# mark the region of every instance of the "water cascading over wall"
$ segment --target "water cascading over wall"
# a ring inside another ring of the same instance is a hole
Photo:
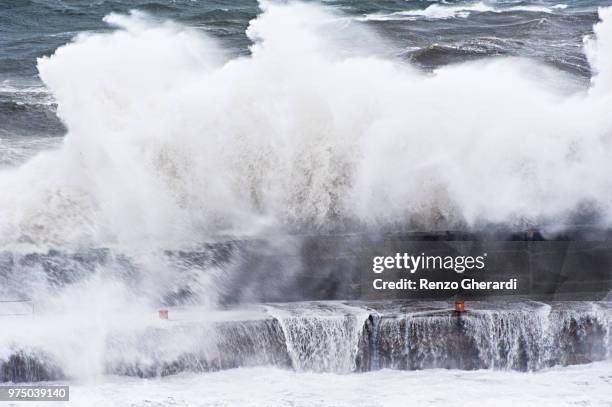
[[[440,368],[473,370],[484,369],[534,371],[558,365],[570,365],[605,360],[611,356],[610,303],[578,302],[545,304],[530,302],[498,303],[470,303],[467,311],[459,316],[450,310],[448,303],[394,302],[374,304],[358,303],[300,303],[267,305],[259,317],[248,320],[190,321],[160,324],[137,331],[108,333],[102,351],[104,362],[103,373],[145,377],[163,376],[184,371],[211,371],[246,366],[270,365],[300,371],[347,373],[387,368],[405,370]],[[1,381],[32,381],[57,379],[71,376],[52,349],[25,349],[14,346],[12,354],[0,356]]]
[[[460,317],[448,312],[409,312],[404,314],[372,316],[366,325],[369,340],[368,355],[364,360],[364,370],[387,368],[410,370],[432,368],[537,370],[556,365],[567,365],[607,359],[610,353],[610,314],[606,306],[592,303],[572,303],[521,307],[517,309],[480,309],[469,311]]]

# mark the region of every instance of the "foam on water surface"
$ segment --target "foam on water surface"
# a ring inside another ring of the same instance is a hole
[[[612,382],[610,362],[600,362],[589,365],[555,368],[532,374],[484,371],[461,372],[450,370],[429,370],[414,372],[384,370],[357,375],[341,375],[326,373],[297,373],[266,367],[230,370],[202,375],[185,374],[157,380],[144,380],[109,376],[99,382],[71,383],[71,405],[105,407],[109,405],[130,407],[169,406],[195,406],[260,407],[264,406],[321,407],[335,406],[340,407],[400,407],[408,405],[453,406],[474,406],[491,405],[500,406],[535,405],[546,407],[585,405],[600,407],[609,405]]]

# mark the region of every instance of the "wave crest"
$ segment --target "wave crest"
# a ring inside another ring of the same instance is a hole
[[[603,222],[609,224],[611,184],[610,177],[612,121],[608,112],[610,97],[610,9],[601,10],[602,22],[596,28],[596,38],[588,42],[589,57],[596,72],[590,92],[567,92],[571,80],[564,74],[526,60],[498,58],[444,67],[429,75],[380,54],[387,45],[365,28],[312,4],[267,4],[261,15],[251,22],[247,33],[254,42],[251,56],[228,59],[214,42],[200,33],[171,23],[156,22],[141,14],[107,17],[108,22],[118,27],[114,32],[83,35],[39,61],[40,75],[57,100],[59,114],[69,131],[60,150],[42,153],[17,170],[0,172],[0,244],[66,245],[188,243],[219,233],[254,233],[273,226],[292,231],[334,231],[365,227],[432,228],[469,226],[484,222],[563,222],[585,206],[599,213]]]

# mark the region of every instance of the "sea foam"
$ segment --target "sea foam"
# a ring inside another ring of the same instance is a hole
[[[324,232],[383,227],[423,229],[479,226],[488,222],[517,224],[566,223],[581,216],[604,225],[610,225],[612,116],[608,113],[612,95],[612,9],[603,9],[593,37],[585,45],[594,75],[589,90],[582,89],[569,75],[526,59],[498,58],[442,67],[429,74],[385,55],[390,45],[360,24],[314,4],[293,3],[285,4],[263,3],[261,14],[250,23],[247,34],[253,42],[250,55],[230,59],[219,45],[199,31],[168,22],[155,21],[140,12],[106,17],[114,32],[84,34],[37,62],[40,75],[58,103],[58,114],[69,130],[58,150],[39,153],[20,168],[0,171],[0,247],[22,246],[180,245],[220,234],[258,234],[273,227],[292,232]]]

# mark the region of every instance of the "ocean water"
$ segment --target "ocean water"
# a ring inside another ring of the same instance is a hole
[[[446,64],[490,56],[520,56],[529,57],[572,73],[583,81],[591,76],[590,67],[582,50],[582,39],[592,33],[592,28],[597,19],[597,7],[609,5],[607,1],[572,1],[561,3],[550,1],[498,1],[482,2],[448,1],[444,2],[411,0],[378,2],[358,1],[327,1],[322,4],[372,28],[384,38],[390,56],[426,69],[433,69]],[[2,125],[0,129],[3,142],[3,165],[17,165],[38,150],[37,146],[54,143],[53,137],[60,137],[67,131],[56,115],[54,98],[40,80],[36,66],[37,58],[52,55],[57,48],[71,41],[80,33],[102,33],[113,29],[102,20],[109,13],[127,13],[138,10],[157,20],[170,19],[203,32],[218,40],[226,52],[233,56],[247,56],[252,42],[245,33],[249,22],[262,12],[257,2],[253,1],[120,1],[29,1],[7,0],[1,5],[0,13],[2,36],[0,44],[0,96]],[[29,143],[17,140],[22,138],[31,139]]]
[[[0,378],[69,383],[73,405],[339,406],[350,405],[610,405],[610,303],[571,304],[560,311],[550,304],[513,303],[500,310],[483,307],[467,325],[464,343],[454,343],[456,320],[443,314],[419,319],[422,306],[406,307],[374,328],[364,346],[364,326],[380,323],[366,306],[305,304],[304,308],[275,304],[234,316],[214,314],[233,271],[234,240],[270,238],[270,253],[297,251],[296,235],[417,230],[478,229],[493,225],[513,228],[582,226],[610,228],[612,185],[612,7],[611,1],[324,1],[320,2],[7,0],[0,2],[0,302]],[[198,318],[165,325],[156,318],[158,308],[175,306],[197,310]],[[288,278],[300,273],[300,265],[288,258],[275,265]],[[457,361],[456,345],[473,353]],[[362,367],[366,358],[374,371]]]
[[[55,301],[66,285],[81,284],[80,297],[116,291],[115,300],[135,296],[152,307],[185,300],[216,305],[219,281],[232,274],[225,254],[234,246],[207,247],[210,243],[263,238],[273,240],[266,250],[283,254],[284,260],[275,266],[287,277],[299,273],[299,235],[475,229],[498,225],[522,230],[534,226],[562,229],[567,225],[610,228],[612,183],[607,171],[612,161],[611,74],[612,12],[606,3],[443,2],[340,3],[245,3],[15,2],[2,3],[0,122],[0,267],[4,281],[0,293],[5,300]],[[93,274],[104,289],[89,280]]]
[[[88,406],[212,406],[240,406],[265,407],[280,406],[319,407],[337,406],[390,407],[412,405],[451,406],[455,405],[470,406],[494,405],[499,406],[609,406],[612,384],[610,374],[612,367],[608,361],[595,364],[552,369],[534,374],[482,371],[463,372],[444,370],[433,370],[410,372],[386,370],[356,375],[297,373],[277,369],[263,368],[238,369],[202,375],[183,374],[178,376],[152,380],[129,379],[111,376],[101,383],[78,383],[71,386],[71,405]]]
[[[459,229],[498,224],[516,226],[584,224],[609,225],[612,184],[605,174],[610,160],[609,122],[606,105],[610,96],[609,26],[604,1],[557,2],[541,1],[416,1],[291,3],[255,2],[36,1],[6,1],[1,5],[0,74],[0,165],[7,170],[0,174],[0,245],[30,244],[39,247],[131,245],[183,245],[216,235],[256,234],[263,230],[280,229],[291,232],[341,232],[368,229]]]

